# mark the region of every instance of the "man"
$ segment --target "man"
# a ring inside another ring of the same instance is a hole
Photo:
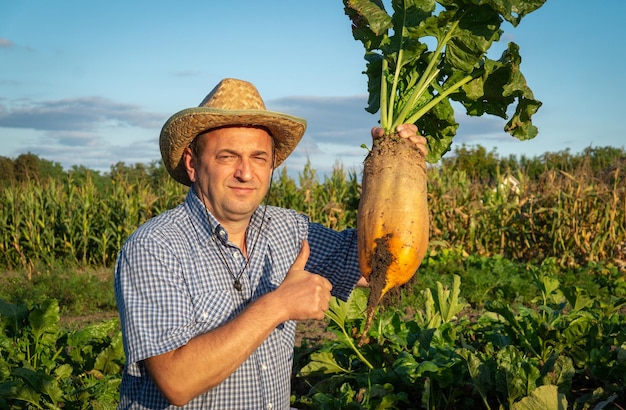
[[[175,180],[191,187],[184,203],[146,222],[126,242],[118,258],[115,277],[115,288],[127,360],[121,388],[120,408],[140,408],[161,409],[174,405],[194,409],[283,409],[289,407],[290,387],[296,320],[322,319],[332,294],[346,300],[361,278],[358,266],[355,230],[336,232],[311,222],[295,211],[260,205],[268,192],[273,170],[290,154],[304,134],[306,123],[303,119],[267,110],[256,88],[250,83],[234,79],[225,79],[218,84],[199,106],[175,113],[164,125],[160,138],[161,153],[167,170]],[[425,140],[417,135],[415,125],[402,125],[398,130],[401,137],[408,137],[426,153]],[[375,128],[371,135],[378,136],[383,130]]]

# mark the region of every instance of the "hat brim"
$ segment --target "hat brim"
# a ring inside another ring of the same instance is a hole
[[[265,110],[227,110],[205,107],[196,107],[183,110],[171,116],[163,126],[160,136],[160,148],[163,160],[167,170],[175,180],[189,187],[191,184],[182,160],[184,150],[198,134],[210,129],[230,125],[262,126],[269,129],[274,141],[276,156],[275,167],[279,166],[295,148],[303,136],[306,129],[306,120],[286,114]]]

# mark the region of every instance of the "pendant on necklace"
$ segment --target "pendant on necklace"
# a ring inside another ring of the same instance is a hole
[[[242,285],[238,278],[236,279],[233,284],[234,288],[238,291],[241,292],[242,290]]]

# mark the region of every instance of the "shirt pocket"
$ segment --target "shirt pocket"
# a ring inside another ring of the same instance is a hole
[[[293,353],[293,349],[295,341],[295,337],[297,321],[287,321],[279,325],[280,334],[282,343],[287,352]]]
[[[224,291],[212,291],[194,296],[192,302],[194,307],[193,311],[195,323],[198,325],[197,333],[203,333],[216,328],[230,319],[235,309],[233,301],[230,292]]]

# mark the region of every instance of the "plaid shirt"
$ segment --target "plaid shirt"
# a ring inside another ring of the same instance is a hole
[[[115,275],[115,293],[121,320],[124,346],[127,362],[123,376],[119,409],[162,409],[171,407],[147,373],[142,360],[181,347],[194,337],[212,330],[236,316],[252,301],[279,286],[300,250],[302,239],[308,239],[311,252],[305,269],[324,275],[333,283],[333,295],[346,301],[360,276],[356,247],[356,234],[354,230],[337,232],[309,222],[308,218],[293,211],[275,207],[267,207],[262,227],[263,206],[256,210],[250,222],[247,245],[250,250],[250,262],[240,279],[243,286],[242,293],[234,289],[232,273],[224,266],[223,255],[235,275],[241,270],[246,262],[240,250],[228,241],[227,232],[206,209],[191,188],[184,203],[146,222],[125,243],[118,257]],[[290,386],[296,323],[291,321],[279,325],[245,362],[220,385],[197,397],[184,407],[190,409],[289,409]]]

